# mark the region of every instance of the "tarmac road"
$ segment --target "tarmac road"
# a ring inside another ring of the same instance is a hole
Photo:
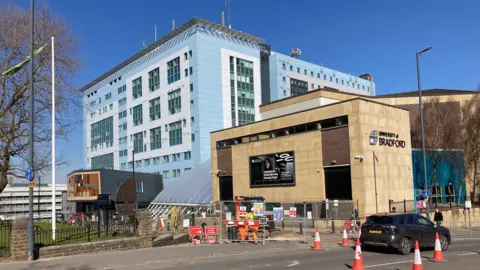
[[[321,251],[312,251],[309,246],[294,243],[278,242],[264,245],[242,244],[231,244],[204,246],[183,246],[137,250],[121,252],[114,252],[39,260],[31,263],[27,262],[0,264],[0,270],[19,270],[34,269],[38,270],[51,269],[85,270],[146,269],[159,270],[163,269],[182,270],[192,269],[205,270],[260,270],[267,269],[271,270],[282,269],[320,269],[339,270],[350,269],[353,263],[354,249],[329,246],[329,250]],[[480,269],[480,239],[471,239],[453,242],[448,251],[443,253],[448,262],[436,263],[427,260],[433,256],[433,250],[421,251],[424,269],[447,270]],[[391,252],[363,252],[366,269],[412,269],[413,254],[404,256]]]

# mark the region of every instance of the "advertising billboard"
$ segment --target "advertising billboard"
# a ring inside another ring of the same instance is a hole
[[[295,184],[294,152],[290,151],[288,152],[284,152],[272,154],[250,157],[250,187],[256,187],[281,186],[294,186]]]

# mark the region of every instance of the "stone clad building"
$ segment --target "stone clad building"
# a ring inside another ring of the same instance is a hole
[[[272,103],[261,107],[261,111],[267,119],[243,126],[212,132],[212,201],[229,200],[234,196],[250,195],[263,196],[269,202],[318,202],[326,199],[351,200],[358,203],[359,211],[364,214],[389,211],[389,199],[413,199],[413,187],[411,162],[412,158],[409,115],[407,110],[359,97],[333,102],[322,106],[322,102],[328,101],[329,91],[323,91],[324,97],[306,100],[314,104],[309,108],[300,102],[308,95],[296,97],[297,101],[289,106],[276,106]],[[272,173],[264,168],[268,177],[262,176],[262,169],[252,169],[252,161],[272,159],[278,171],[272,178]],[[291,162],[277,162],[285,152],[290,155]],[[374,165],[374,152],[376,157]]]
[[[260,111],[263,120],[250,124],[211,132],[212,166],[212,201],[230,200],[235,196],[264,196],[267,202],[319,202],[326,199],[351,201],[357,205],[361,215],[390,211],[389,201],[415,201],[415,190],[423,188],[423,166],[417,166],[411,162],[417,159],[420,146],[415,135],[419,131],[418,116],[418,93],[410,92],[392,95],[369,97],[323,89],[319,89],[305,94],[262,105]],[[448,203],[448,198],[465,197],[466,191],[464,176],[452,174],[449,168],[457,167],[463,170],[463,161],[458,164],[446,164],[437,173],[438,182],[431,187],[432,198],[441,203]],[[441,105],[460,113],[459,108],[476,93],[471,91],[427,90],[423,94],[428,99],[434,97],[440,101]],[[464,151],[460,149],[443,149],[448,150]],[[439,149],[426,149],[430,151]]]

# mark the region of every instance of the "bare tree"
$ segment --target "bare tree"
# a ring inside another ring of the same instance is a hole
[[[29,121],[28,92],[28,67],[26,66],[11,75],[0,77],[0,194],[6,186],[10,177],[23,178],[27,163],[30,130],[28,125]],[[76,44],[73,36],[66,24],[44,6],[35,15],[35,43],[37,48],[49,42],[53,34],[56,39],[55,47],[56,69],[56,87],[57,137],[66,139],[68,133],[77,120],[71,115],[77,115],[80,109],[78,92],[71,86],[71,81],[79,66],[79,62],[76,56]],[[34,138],[35,144],[34,168],[37,173],[50,169],[51,141],[51,112],[52,108],[51,97],[51,51],[49,45],[34,58],[35,108],[34,122],[35,126]],[[25,60],[29,55],[29,11],[16,7],[0,8],[0,73]]]
[[[439,167],[444,161],[455,162],[456,154],[448,150],[460,148],[459,136],[460,128],[460,103],[452,101],[443,102],[437,97],[429,99],[423,103],[424,121],[425,142],[427,165],[427,173],[430,177],[430,187],[436,184],[437,171]],[[421,145],[420,119],[414,119],[416,128],[412,132],[412,143],[417,146]],[[417,161],[422,163],[423,168],[423,159]]]
[[[462,107],[462,118],[463,142],[465,154],[465,164],[466,178],[470,183],[472,188],[471,193],[471,200],[475,199],[476,192],[480,185],[479,177],[480,169],[480,94],[476,94]]]

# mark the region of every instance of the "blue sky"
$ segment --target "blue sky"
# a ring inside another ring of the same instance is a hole
[[[231,21],[233,28],[265,39],[275,52],[288,53],[292,47],[302,49],[302,59],[341,71],[356,74],[371,73],[376,83],[377,94],[393,93],[416,89],[415,52],[429,46],[434,48],[422,56],[422,85],[423,89],[434,88],[474,89],[480,79],[480,23],[477,18],[480,13],[480,1],[474,0],[455,1],[445,0],[430,0],[426,1],[344,0],[327,1],[313,0],[232,0]],[[154,26],[156,23],[158,38],[170,31],[172,18],[179,26],[193,16],[220,23],[222,11],[226,11],[225,0],[184,0],[180,1],[154,0],[36,0],[37,7],[45,3],[69,24],[77,37],[82,66],[74,83],[80,87],[140,50],[144,41],[148,44],[154,40]],[[59,182],[63,182],[68,171],[82,167],[82,160],[77,156],[83,147],[78,143],[82,138],[81,134],[72,134],[66,146],[70,151],[70,163],[58,170]],[[29,0],[1,1],[0,3],[12,3],[28,8]]]

